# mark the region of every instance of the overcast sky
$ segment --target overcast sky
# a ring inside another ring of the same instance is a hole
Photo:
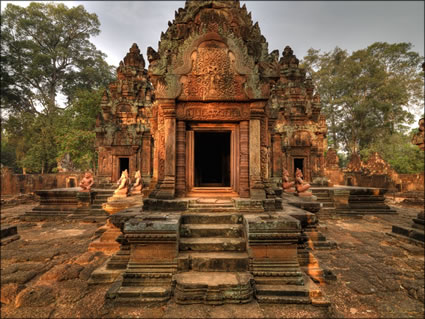
[[[412,42],[414,50],[424,56],[424,1],[241,1],[252,14],[254,22],[258,21],[262,32],[269,44],[269,51],[276,49],[281,53],[286,44],[291,46],[298,58],[302,58],[310,47],[324,51],[330,51],[337,46],[351,51],[364,48],[376,41],[393,43],[400,42]],[[97,48],[107,54],[107,62],[117,66],[134,42],[138,45],[146,59],[146,50],[149,45],[157,49],[161,32],[167,29],[169,20],[173,20],[175,11],[180,7],[184,7],[184,1],[65,1],[66,5],[70,7],[81,4],[90,12],[98,15],[101,25],[101,31],[100,35],[92,39]],[[29,5],[28,1],[14,2],[12,3],[23,6]],[[7,5],[8,1],[1,1],[2,10]]]

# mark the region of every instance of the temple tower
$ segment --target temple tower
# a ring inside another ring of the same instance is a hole
[[[145,185],[150,183],[150,198],[161,200],[190,197],[235,197],[259,201],[273,198],[280,187],[283,168],[287,168],[292,176],[299,167],[308,181],[323,174],[323,155],[326,132],[326,125],[320,111],[320,98],[298,62],[290,47],[286,47],[280,60],[278,50],[268,53],[268,44],[245,6],[241,7],[239,1],[187,1],[176,13],[166,32],[161,34],[158,49],[148,48],[149,70],[145,71],[143,58],[134,44],[118,70],[118,81],[110,85],[102,101],[102,114],[98,122],[99,175],[115,180],[127,162],[130,172],[141,169]]]

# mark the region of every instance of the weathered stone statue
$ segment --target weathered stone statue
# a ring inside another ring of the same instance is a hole
[[[289,172],[284,168],[282,173],[283,173],[282,179],[283,181],[282,185],[284,192],[291,193],[295,192],[295,191],[293,187],[295,183],[295,182],[289,180]]]
[[[90,191],[93,184],[94,184],[94,180],[91,172],[86,172],[84,176],[79,185],[82,190],[80,191],[84,192],[88,192]]]
[[[298,168],[296,169],[295,178],[296,176],[295,181],[296,185],[295,187],[298,195],[301,196],[309,196],[313,195],[309,192],[305,192],[310,188],[310,184],[307,183],[303,181],[303,176],[302,171]]]
[[[114,192],[114,196],[117,197],[127,197],[129,192],[130,178],[129,180],[128,171],[126,170],[124,170],[120,178],[117,183],[118,187],[117,188]]]
[[[135,176],[134,175],[135,181],[133,185],[132,184],[131,193],[134,194],[141,194],[143,188],[143,184],[140,171],[138,171],[140,170],[136,171]]]

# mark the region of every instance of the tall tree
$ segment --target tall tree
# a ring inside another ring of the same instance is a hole
[[[356,51],[350,55],[345,51],[338,48],[330,52],[320,53],[320,51],[311,49],[304,59],[304,63],[311,73],[321,95],[325,114],[328,118],[328,124],[331,138],[330,142],[334,147],[342,149],[350,153],[365,149],[371,144],[380,142],[385,143],[393,134],[405,132],[407,128],[405,124],[411,124],[414,118],[411,112],[423,108],[423,94],[424,80],[421,65],[423,58],[418,53],[411,51],[412,46],[408,43],[389,44],[377,42],[364,49]]]
[[[64,4],[48,3],[32,3],[25,7],[9,4],[1,14],[1,50],[2,60],[0,73],[2,82],[1,107],[6,110],[5,128],[18,133],[14,138],[22,137],[16,142],[18,162],[22,165],[30,165],[37,171],[50,171],[55,165],[55,159],[58,155],[54,145],[57,121],[63,113],[57,102],[59,94],[71,102],[77,91],[83,89],[97,89],[104,86],[112,80],[113,76],[112,68],[104,61],[105,55],[90,42],[90,37],[99,34],[99,21],[96,14],[87,12],[83,6],[68,8]],[[33,116],[20,123],[22,110]],[[24,131],[31,134],[29,138]]]
[[[101,99],[103,92],[102,90],[93,91],[89,90],[79,90],[74,95],[72,102],[65,110],[60,122],[61,129],[57,131],[56,138],[56,142],[58,146],[58,158],[62,158],[68,154],[76,168],[85,170],[90,169],[96,171],[97,156],[95,149],[95,140],[96,136],[95,129],[96,120],[97,116],[101,110],[100,105]]]

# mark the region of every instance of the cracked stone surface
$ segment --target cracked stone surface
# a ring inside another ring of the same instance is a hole
[[[164,305],[128,307],[105,304],[104,296],[110,284],[90,286],[87,281],[92,271],[104,263],[108,257],[100,252],[87,252],[88,245],[96,238],[96,231],[100,225],[95,223],[42,222],[36,223],[20,222],[18,217],[34,205],[22,205],[1,210],[1,221],[17,226],[21,239],[1,247],[1,318],[75,318],[79,317],[108,318],[306,318],[422,318],[424,314],[424,249],[402,241],[388,234],[394,224],[409,226],[420,209],[412,207],[394,206],[399,215],[365,216],[361,218],[343,217],[321,220],[321,231],[329,240],[337,242],[338,249],[314,251],[320,266],[334,274],[338,280],[330,280],[321,287],[332,305],[328,308],[305,305],[269,305],[253,302],[243,305],[210,306],[206,305],[177,305],[173,300]]]

